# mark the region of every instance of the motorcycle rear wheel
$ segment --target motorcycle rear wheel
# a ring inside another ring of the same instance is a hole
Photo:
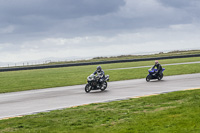
[[[158,80],[161,80],[163,78],[163,74],[162,73],[159,77],[158,75]]]
[[[85,92],[88,93],[91,91],[91,86],[88,84],[86,84],[85,88]]]
[[[102,90],[100,91],[104,91],[107,87],[107,82],[105,81],[102,86],[104,87],[100,89]]]

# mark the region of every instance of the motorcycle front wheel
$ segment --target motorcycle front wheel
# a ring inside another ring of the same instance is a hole
[[[149,82],[151,78],[151,76],[149,74],[146,78],[146,81]]]
[[[86,84],[85,88],[85,92],[88,93],[91,91],[91,86],[88,84]]]
[[[101,91],[104,91],[107,87],[107,82],[106,81],[102,84]]]

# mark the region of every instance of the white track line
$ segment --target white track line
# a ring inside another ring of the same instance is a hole
[[[141,68],[152,67],[152,65],[150,66],[145,66],[133,67],[121,68],[109,69],[105,69],[105,71],[110,70],[119,70],[128,69],[132,69]],[[177,65],[190,64],[196,64],[200,63],[200,61],[196,61],[198,62],[192,62],[178,63],[168,64],[164,64],[161,66],[166,66]]]

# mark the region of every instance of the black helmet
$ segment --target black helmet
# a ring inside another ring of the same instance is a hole
[[[97,69],[98,72],[101,71],[101,66],[98,66]]]

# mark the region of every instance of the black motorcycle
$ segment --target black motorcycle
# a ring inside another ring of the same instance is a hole
[[[104,91],[107,87],[107,81],[109,81],[109,75],[106,75],[105,78],[101,78],[101,77],[97,75],[97,76],[93,74],[91,74],[91,75],[87,77],[87,82],[88,82],[85,87],[85,92],[88,93],[92,90],[99,90]]]

